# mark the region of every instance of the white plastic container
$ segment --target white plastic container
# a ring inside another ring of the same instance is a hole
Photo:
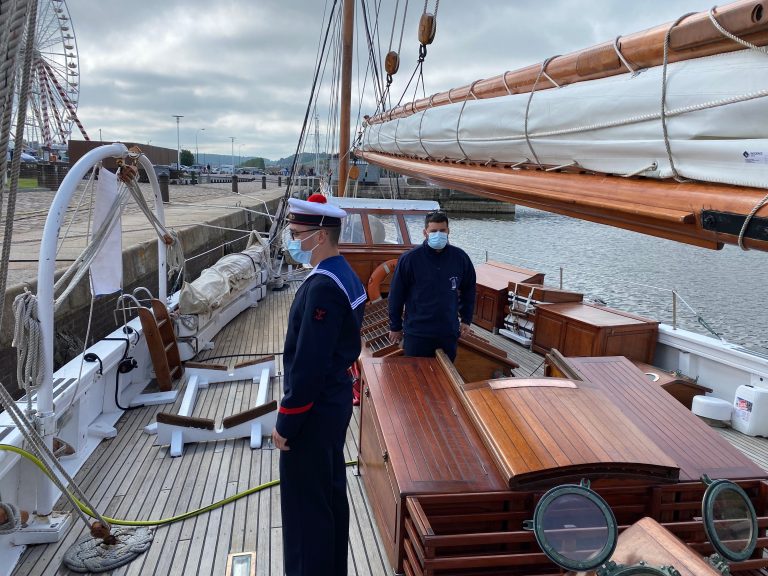
[[[732,428],[751,436],[768,436],[768,389],[755,387],[747,385],[742,385],[737,388],[732,416]]]

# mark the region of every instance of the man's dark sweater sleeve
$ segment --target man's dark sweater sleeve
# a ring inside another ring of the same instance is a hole
[[[459,311],[461,322],[469,325],[472,321],[475,306],[476,288],[476,275],[474,267],[469,257],[465,255],[465,270],[460,288],[460,294]]]
[[[401,257],[396,267],[390,287],[390,291],[388,297],[388,303],[389,325],[391,331],[398,332],[403,329],[402,323],[403,311],[407,289],[406,284],[408,275],[406,269],[407,264],[405,258]]]

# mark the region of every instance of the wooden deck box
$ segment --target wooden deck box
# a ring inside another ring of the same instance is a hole
[[[535,324],[532,346],[533,351],[545,354],[555,347],[566,357],[581,356],[624,356],[630,359],[648,363],[652,362],[658,335],[658,321],[638,316],[609,308],[579,302],[571,303],[543,304],[536,307]]]
[[[506,486],[477,432],[464,412],[448,378],[440,369],[437,358],[391,357],[362,359],[363,396],[361,405],[359,451],[359,469],[388,559],[397,573],[402,573],[405,503],[406,496],[422,494],[455,494],[501,490]]]
[[[503,327],[508,305],[508,293],[510,284],[521,283],[542,284],[544,280],[544,273],[494,261],[489,261],[476,266],[477,285],[473,323],[489,331]]]

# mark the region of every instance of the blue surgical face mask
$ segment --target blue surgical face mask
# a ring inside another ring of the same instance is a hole
[[[427,240],[429,246],[435,250],[439,250],[444,249],[448,242],[448,233],[444,232],[437,231],[435,232],[429,232]]]
[[[310,264],[312,253],[317,246],[314,247],[310,250],[303,250],[301,246],[302,242],[302,239],[291,240],[289,231],[284,234],[284,244],[292,259],[300,264]],[[305,240],[315,235],[318,232],[316,231],[303,239]]]

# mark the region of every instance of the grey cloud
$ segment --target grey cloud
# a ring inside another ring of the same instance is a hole
[[[195,133],[208,152],[230,153],[230,136],[236,136],[244,154],[277,158],[294,152],[311,84],[319,39],[327,18],[322,11],[331,5],[320,0],[232,0],[217,2],[198,0],[121,3],[110,0],[70,1],[69,10],[77,37],[81,68],[79,116],[93,136],[101,128],[106,139],[145,141],[170,147],[176,146],[176,126],[171,114],[182,114],[180,137],[184,146],[194,148]],[[439,5],[436,42],[429,47],[424,69],[427,94],[541,61],[549,56],[566,53],[672,20],[686,12],[706,10],[711,6],[699,0],[647,0],[641,3],[616,0],[485,0],[466,1],[444,0]],[[415,38],[421,2],[410,2],[401,55],[401,67],[391,91],[397,101],[416,63],[418,48]],[[380,2],[378,41],[382,55],[389,48],[394,1]],[[327,120],[329,102],[318,99],[321,133]],[[400,28],[398,20],[392,44],[398,45]],[[358,70],[365,71],[365,52],[363,56]],[[332,75],[329,66],[324,77],[329,81]],[[365,50],[361,40],[357,50]],[[376,4],[369,2],[372,13]]]

